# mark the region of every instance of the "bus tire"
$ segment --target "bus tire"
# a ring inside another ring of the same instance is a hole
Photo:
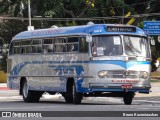
[[[32,102],[39,102],[40,99],[43,93],[44,92],[38,91],[31,91],[32,93],[32,98],[33,96]]]
[[[134,93],[125,93],[123,97],[124,104],[127,105],[131,105],[132,103],[132,101],[134,97]]]
[[[65,95],[64,100],[65,98],[66,103],[73,103],[73,96],[69,96]]]
[[[24,80],[22,84],[22,93],[23,99],[24,101],[29,103],[30,102],[39,102],[39,100],[43,93],[41,92],[34,91],[28,90],[28,85],[26,80]]]
[[[81,104],[82,99],[83,97],[82,93],[77,92],[76,88],[76,84],[74,82],[73,87],[73,103],[76,104]]]
[[[73,103],[73,90],[72,86],[73,88],[74,79],[69,79],[67,82],[66,89],[66,93],[62,94],[67,104],[68,103]]]

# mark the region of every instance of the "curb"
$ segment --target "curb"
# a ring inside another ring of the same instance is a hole
[[[7,84],[5,83],[0,83],[0,90],[10,90],[7,86]]]
[[[5,87],[0,87],[0,90],[11,90],[9,88]]]

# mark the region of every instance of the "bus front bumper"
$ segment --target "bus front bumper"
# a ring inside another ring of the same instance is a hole
[[[80,92],[84,91],[82,92],[90,92],[88,93],[93,92],[136,92],[149,94],[150,92],[151,85],[147,85],[139,86],[141,85],[137,86],[133,86],[129,88],[125,88],[121,86],[123,85],[113,86],[106,85],[108,86],[106,86],[103,84],[104,85],[100,84],[89,84],[89,88],[87,88],[83,89],[83,88],[78,91]]]

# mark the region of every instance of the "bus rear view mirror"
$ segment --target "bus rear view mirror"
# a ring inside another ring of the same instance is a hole
[[[92,42],[92,36],[91,35],[87,35],[86,38],[86,42]]]

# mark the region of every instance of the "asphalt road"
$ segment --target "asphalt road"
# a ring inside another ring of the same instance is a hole
[[[66,119],[70,120],[75,118],[80,120],[93,119],[97,120],[96,119],[100,120],[102,119],[106,119],[105,113],[103,112],[109,111],[113,111],[111,114],[118,114],[114,111],[125,111],[126,112],[131,111],[152,111],[157,112],[155,111],[160,111],[160,98],[159,96],[145,97],[135,97],[133,101],[132,105],[124,105],[123,100],[120,98],[84,98],[84,99],[80,105],[69,104],[65,103],[65,102],[62,96],[58,95],[52,96],[46,95],[48,94],[43,95],[39,103],[24,103],[22,97],[18,95],[18,91],[12,90],[1,90],[0,93],[0,111],[3,112],[13,112],[17,111],[22,112],[28,111],[35,112],[43,112],[47,111],[48,113],[44,113],[46,114],[50,114],[52,117],[54,113],[55,114],[59,117],[56,118],[56,116],[54,117],[56,119],[62,119],[60,120]],[[17,120],[21,118],[3,118],[1,117],[0,119],[13,119]],[[120,120],[122,119],[126,119],[129,117],[115,117]],[[115,119],[113,116],[115,115],[111,115],[110,119]],[[101,117],[101,114],[99,114],[99,111],[103,111]],[[131,117],[131,119],[137,119],[137,117]],[[47,117],[49,118],[44,118],[46,119],[51,119],[53,120],[53,118]],[[79,115],[79,117],[76,117],[75,113]],[[89,114],[89,116],[87,117],[83,117],[87,115],[85,114]],[[69,114],[69,117],[63,117],[68,115],[65,114]],[[93,113],[89,113],[89,111],[94,111]],[[42,118],[38,118],[38,120],[44,119]],[[147,117],[145,120],[148,119],[152,119]],[[153,118],[156,119],[160,119],[157,117]],[[139,118],[143,119],[143,116]],[[110,114],[111,113],[109,112],[106,114]],[[29,118],[32,119],[37,119],[35,118]],[[49,111],[53,111],[52,112],[48,112]],[[26,119],[28,118],[24,118],[22,119]],[[78,112],[81,111],[83,112]],[[91,116],[93,115],[94,117]],[[108,116],[107,119],[108,120]]]

